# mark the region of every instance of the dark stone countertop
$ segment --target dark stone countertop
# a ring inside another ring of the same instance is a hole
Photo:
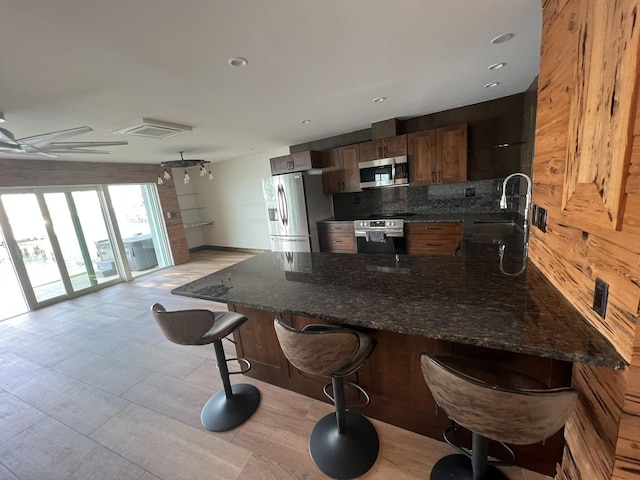
[[[174,294],[216,301],[284,313],[296,314],[349,325],[421,336],[479,346],[613,368],[622,368],[626,365],[613,346],[584,319],[531,262],[519,276],[509,276],[501,272],[497,245],[478,245],[463,257],[400,255],[397,264],[393,255],[382,255],[266,252],[173,290]]]

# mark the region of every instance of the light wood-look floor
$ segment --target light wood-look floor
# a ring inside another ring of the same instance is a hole
[[[149,306],[158,301],[170,309],[202,308],[227,309],[225,305],[170,295],[170,289],[248,257],[244,254],[210,251],[196,253],[188,264],[163,270],[80,298],[0,322],[0,480],[172,480],[176,479],[273,480],[326,478],[315,468],[308,454],[308,437],[315,422],[333,409],[329,405],[252,379],[233,377],[232,382],[248,381],[257,385],[263,395],[259,409],[247,423],[229,432],[215,433],[204,430],[199,419],[201,407],[220,386],[211,346],[187,347],[172,344],[164,338],[149,313]],[[446,444],[373,420],[382,442],[378,461],[362,479],[426,479],[434,462],[452,451]],[[539,480],[549,478],[511,466],[505,470],[512,480]]]

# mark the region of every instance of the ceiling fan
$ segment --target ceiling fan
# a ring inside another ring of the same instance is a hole
[[[75,153],[96,154],[108,154],[108,151],[90,149],[93,147],[101,147],[123,145],[127,145],[128,141],[98,142],[64,142],[58,141],[77,135],[93,131],[93,129],[87,126],[84,126],[75,128],[47,133],[23,138],[16,140],[12,132],[6,129],[0,128],[0,153],[8,153],[38,155],[50,157],[57,157],[61,154]]]

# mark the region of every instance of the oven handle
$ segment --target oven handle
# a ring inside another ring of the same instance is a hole
[[[396,238],[400,238],[404,237],[404,233],[403,230],[386,230],[385,233],[387,237]],[[366,237],[367,230],[360,230],[355,230],[355,237]],[[380,231],[378,230],[368,230],[369,231]]]

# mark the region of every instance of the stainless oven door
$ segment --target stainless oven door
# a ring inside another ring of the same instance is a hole
[[[357,253],[374,254],[380,253],[387,254],[406,254],[406,245],[404,237],[391,237],[387,236],[384,242],[371,241],[367,241],[366,237],[356,237],[357,245]]]

